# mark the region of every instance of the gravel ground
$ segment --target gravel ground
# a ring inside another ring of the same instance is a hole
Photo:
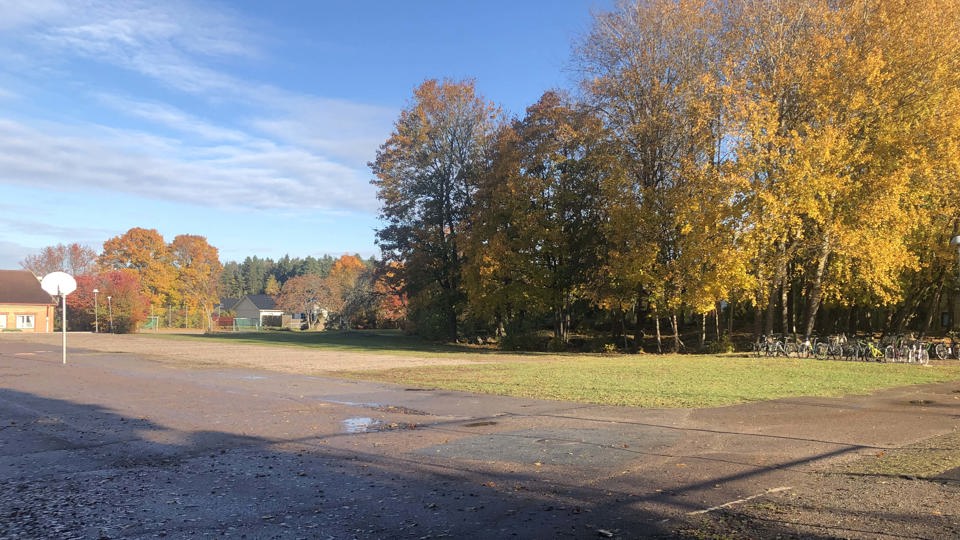
[[[146,334],[108,334],[68,333],[67,340],[68,349],[78,348],[109,352],[126,353],[155,358],[169,364],[196,367],[232,367],[262,369],[290,373],[320,374],[333,371],[352,370],[359,371],[430,365],[457,365],[492,361],[489,355],[480,354],[434,355],[398,355],[335,351],[296,347],[245,344],[169,339]],[[60,334],[25,334],[11,333],[2,335],[4,341],[24,342],[60,346],[62,338]],[[497,354],[496,361],[523,356]]]

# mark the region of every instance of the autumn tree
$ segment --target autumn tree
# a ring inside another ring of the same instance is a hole
[[[372,300],[372,270],[368,268],[360,257],[355,255],[343,255],[334,262],[327,277],[323,278],[326,294],[323,298],[323,307],[338,318],[341,324],[347,323],[362,312],[370,309]]]
[[[617,11],[600,15],[578,51],[587,94],[620,144],[624,175],[610,175],[604,187],[610,204],[607,228],[610,245],[609,270],[618,289],[652,310],[659,344],[661,316],[671,321],[675,349],[680,347],[678,320],[685,309],[700,313],[708,311],[729,293],[728,269],[735,268],[737,251],[732,247],[736,224],[734,188],[719,171],[724,161],[723,96],[718,68],[722,55],[718,38],[722,26],[716,5],[708,0],[654,0],[620,4]]]
[[[280,283],[274,275],[270,273],[267,278],[264,288],[264,294],[271,296],[276,296],[280,293],[281,287]]]
[[[321,313],[324,308],[324,301],[329,295],[328,284],[319,276],[314,273],[289,278],[283,285],[276,301],[277,306],[289,312],[306,314],[308,328],[315,328],[322,322]]]
[[[737,123],[736,168],[749,187],[743,193],[749,207],[745,244],[753,251],[756,274],[755,302],[766,312],[764,331],[774,330],[774,305],[780,301],[782,327],[788,331],[788,293],[792,283],[800,283],[804,303],[800,332],[811,335],[822,300],[891,304],[903,297],[899,277],[921,261],[907,240],[918,230],[927,230],[930,198],[942,190],[956,130],[944,129],[944,109],[955,99],[957,75],[957,24],[945,24],[941,14],[957,8],[955,0],[933,0],[926,2],[878,2],[866,0],[841,3],[792,0],[780,2],[736,2],[728,38],[736,55],[728,63],[732,100],[731,114]]]
[[[606,161],[599,158],[604,147],[601,121],[587,109],[575,106],[557,92],[546,92],[536,104],[527,109],[526,116],[500,131],[495,145],[490,169],[482,175],[470,237],[469,263],[467,270],[471,310],[509,319],[515,331],[520,331],[524,314],[536,319],[543,312],[549,313],[553,321],[554,338],[559,346],[566,343],[572,322],[573,303],[586,297],[589,284],[596,274],[603,251],[601,225],[604,218],[600,187]]]
[[[222,269],[217,248],[211,246],[203,236],[191,235],[177,235],[168,247],[177,276],[174,291],[174,299],[189,308],[202,310],[205,321],[210,321],[213,305],[219,301],[219,280]]]
[[[373,283],[373,295],[377,298],[376,315],[377,327],[386,326],[401,327],[407,315],[406,302],[403,284],[398,274],[398,263],[391,261],[378,261],[374,270]]]
[[[105,241],[98,262],[103,271],[126,269],[135,271],[153,306],[162,306],[176,294],[174,282],[177,276],[169,247],[160,233],[154,229],[133,228],[121,235]]]
[[[412,104],[401,113],[388,140],[379,148],[376,158],[370,165],[381,206],[379,215],[387,225],[377,231],[377,241],[386,259],[399,262],[418,332],[433,338],[456,339],[458,331],[458,315],[464,300],[462,283],[463,235],[472,211],[478,173],[482,170],[490,142],[497,126],[499,113],[496,108],[478,96],[473,81],[460,82],[428,80],[415,89]]]
[[[80,276],[93,273],[96,269],[97,252],[91,248],[77,243],[72,243],[68,245],[60,244],[43,248],[38,254],[27,256],[20,264],[23,269],[31,271],[35,275],[41,277],[51,272],[60,271],[76,276]]]
[[[149,299],[142,291],[138,273],[130,268],[111,270],[98,274],[83,274],[76,276],[77,288],[75,292],[67,296],[68,315],[71,328],[76,329],[82,328],[93,330],[95,321],[99,320],[99,330],[103,332],[130,333],[136,331],[139,325],[145,321],[150,309]],[[94,293],[95,288],[99,293]]]

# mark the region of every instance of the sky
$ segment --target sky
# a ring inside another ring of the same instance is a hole
[[[416,87],[426,79],[475,79],[479,94],[517,116],[550,88],[574,89],[576,75],[571,62],[572,47],[590,28],[594,14],[611,9],[615,0],[221,0],[0,0],[0,269],[20,269],[20,261],[44,247],[77,242],[100,251],[103,242],[136,227],[158,230],[169,243],[178,234],[202,235],[218,250],[223,263],[249,257],[302,257],[354,253],[375,257],[378,203],[369,166]]]

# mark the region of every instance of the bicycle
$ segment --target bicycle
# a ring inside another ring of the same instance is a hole
[[[752,345],[752,352],[755,357],[759,357],[763,355],[768,357],[775,356],[787,356],[787,353],[784,342],[774,336],[767,336],[763,335]]]
[[[851,359],[861,361],[882,361],[884,357],[884,351],[877,347],[874,341],[868,339],[866,340],[858,340],[856,344],[852,345]]]
[[[947,343],[939,342],[934,346],[934,354],[939,360],[954,359],[960,359],[960,344],[951,337]]]
[[[842,334],[838,336],[829,336],[827,341],[817,343],[815,347],[815,354],[818,359],[838,359],[844,355],[844,345],[846,344],[847,340],[845,335]]]
[[[797,343],[797,349],[796,353],[798,358],[809,358],[814,355],[814,347],[816,342],[816,338],[807,337]]]

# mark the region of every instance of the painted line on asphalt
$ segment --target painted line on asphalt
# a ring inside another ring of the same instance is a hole
[[[716,506],[702,510],[688,512],[687,515],[695,515],[704,514],[723,509],[734,505],[741,504],[748,501],[774,493],[782,492],[792,490],[792,487],[784,486],[772,488],[766,490],[762,493],[739,499]]]

